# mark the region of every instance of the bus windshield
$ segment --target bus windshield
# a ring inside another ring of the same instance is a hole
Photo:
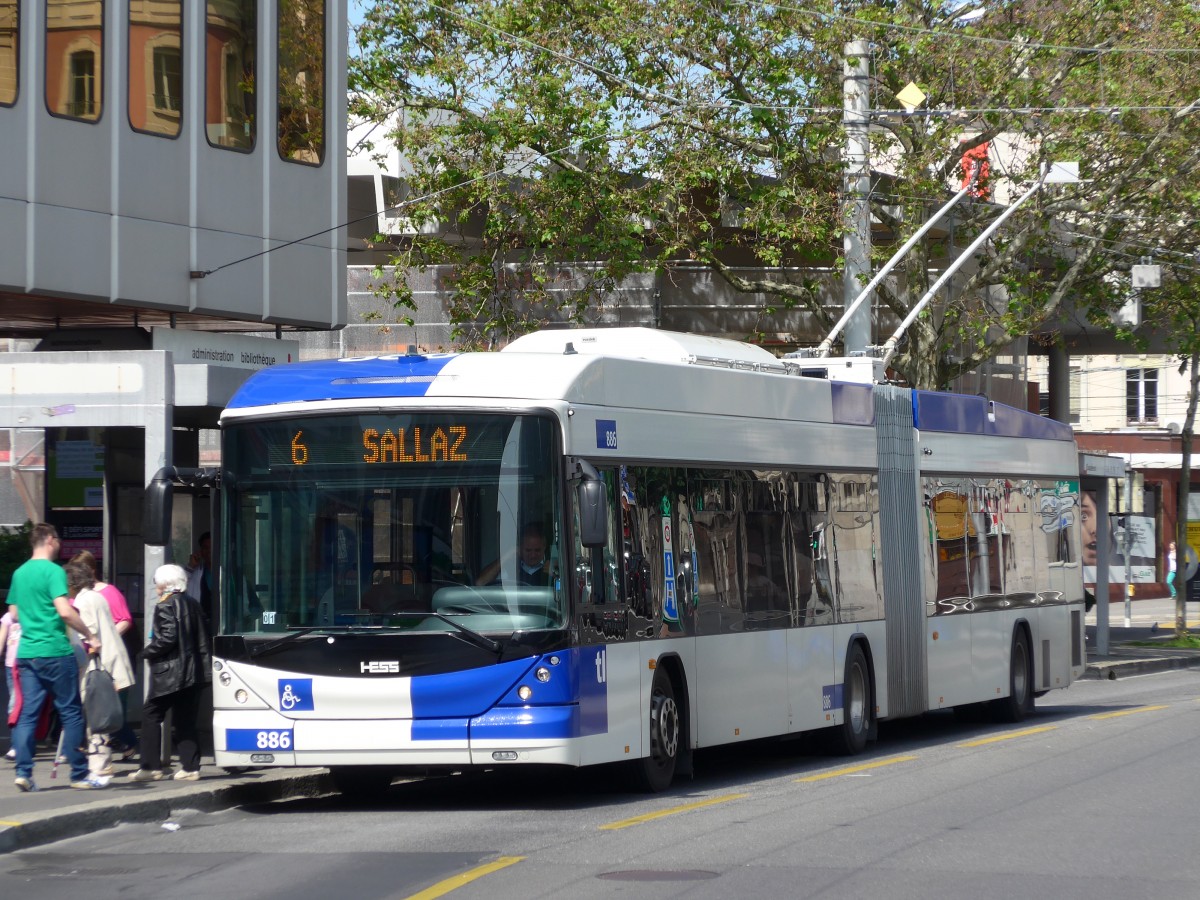
[[[221,597],[221,633],[293,633],[299,630],[388,629],[502,631],[559,628],[566,622],[566,603],[560,577],[560,442],[555,421],[549,416],[420,411],[322,415],[235,422],[225,429],[223,458],[224,520]]]

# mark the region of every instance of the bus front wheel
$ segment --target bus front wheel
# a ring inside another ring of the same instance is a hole
[[[650,713],[650,754],[635,762],[635,784],[644,791],[657,793],[667,789],[672,782],[679,756],[682,733],[682,718],[670,678],[660,668],[655,675],[652,690]]]

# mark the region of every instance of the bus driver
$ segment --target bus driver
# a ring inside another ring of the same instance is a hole
[[[519,565],[517,573],[519,585],[545,587],[550,585],[549,569],[546,563],[546,541],[542,527],[534,522],[525,526],[521,532]],[[480,585],[500,584],[501,561],[497,560],[485,568],[475,582]]]

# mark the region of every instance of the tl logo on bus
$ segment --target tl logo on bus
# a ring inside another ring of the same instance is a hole
[[[596,653],[595,659],[596,681],[599,684],[605,684],[607,680],[607,671],[606,654],[602,649]]]

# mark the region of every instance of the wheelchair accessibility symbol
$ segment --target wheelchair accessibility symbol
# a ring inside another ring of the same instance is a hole
[[[279,708],[282,712],[303,711],[310,711],[314,709],[311,678],[278,679],[279,699]]]

